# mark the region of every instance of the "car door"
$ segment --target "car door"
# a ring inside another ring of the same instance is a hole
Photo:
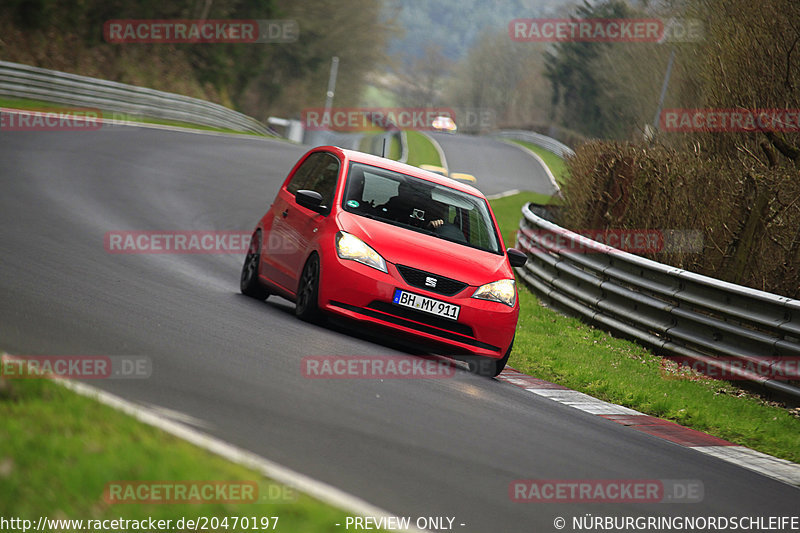
[[[277,283],[292,292],[296,291],[300,273],[310,252],[310,246],[318,231],[319,226],[326,218],[332,206],[341,164],[336,156],[327,152],[315,152],[308,156],[279,194],[275,204],[273,226],[266,244],[267,254],[273,264],[269,276]],[[328,207],[322,214],[296,204],[295,193],[299,190],[312,190],[320,193],[323,199],[322,205]]]

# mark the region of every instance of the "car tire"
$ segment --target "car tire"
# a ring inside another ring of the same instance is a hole
[[[296,299],[295,315],[304,320],[310,322],[317,322],[320,318],[320,313],[318,305],[320,272],[320,261],[317,254],[312,254],[305,263],[299,282]]]
[[[468,363],[470,372],[481,376],[493,378],[500,374],[505,367],[507,363],[514,344],[514,340],[512,337],[512,341],[507,351],[503,357],[499,359],[478,356],[469,358]]]
[[[258,278],[258,269],[261,258],[261,233],[256,231],[251,238],[249,246],[242,269],[240,279],[240,290],[245,295],[260,300],[264,300],[268,297],[270,293],[260,282]]]

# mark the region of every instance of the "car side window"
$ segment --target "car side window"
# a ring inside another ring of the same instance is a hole
[[[307,189],[306,185],[315,167],[318,165],[320,157],[325,154],[320,153],[310,154],[297,170],[287,186],[287,190],[292,194],[295,194],[298,190]]]
[[[325,152],[320,159],[319,163],[310,176],[309,180],[306,184],[306,188],[320,193],[323,199],[323,205],[331,207],[337,184],[340,164],[337,158]]]
[[[311,190],[320,193],[323,199],[322,205],[331,207],[336,188],[340,166],[338,158],[326,152],[319,152],[311,155],[301,164],[288,184],[287,189],[291,194],[295,194],[298,190]]]

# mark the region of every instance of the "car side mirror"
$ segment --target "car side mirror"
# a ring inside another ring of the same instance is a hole
[[[295,194],[295,200],[297,204],[320,214],[325,209],[322,205],[323,198],[322,198],[321,194],[315,191],[307,190],[298,190]]]
[[[514,267],[523,267],[526,263],[527,259],[527,255],[523,252],[515,248],[509,248],[506,250],[511,266]]]

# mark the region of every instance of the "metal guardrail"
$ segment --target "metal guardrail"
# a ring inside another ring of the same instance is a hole
[[[800,388],[785,381],[787,364],[794,381],[799,379],[797,363],[800,358],[800,301],[710,278],[615,249],[555,225],[535,213],[533,203],[523,207],[517,243],[529,256],[527,265],[516,270],[522,279],[547,300],[566,310],[617,334],[634,339],[655,349],[657,353],[691,359],[702,367],[735,379],[747,380],[799,398]]]
[[[493,134],[499,137],[520,140],[532,143],[554,153],[563,158],[574,155],[575,152],[568,146],[550,137],[529,131],[519,130],[505,130]]]
[[[39,100],[73,106],[91,107],[106,111],[164,119],[222,128],[268,134],[268,128],[254,119],[220,105],[194,98],[155,90],[9,62],[0,61],[0,95]]]

